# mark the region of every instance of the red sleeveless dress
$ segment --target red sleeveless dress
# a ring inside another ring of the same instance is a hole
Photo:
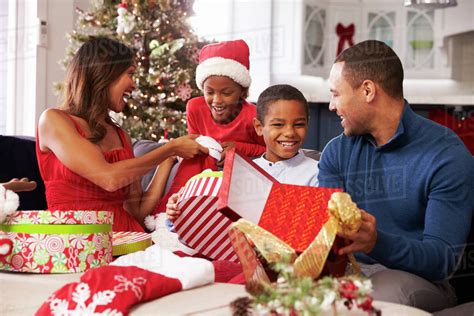
[[[36,153],[40,172],[45,184],[47,205],[49,210],[104,210],[114,212],[113,231],[134,231],[143,232],[144,230],[136,220],[136,219],[124,210],[123,204],[129,192],[129,188],[125,187],[113,192],[109,192],[101,188],[90,181],[76,174],[60,162],[53,152],[42,152],[39,147],[39,141],[36,142]],[[123,147],[106,152],[103,152],[104,158],[110,163],[132,158],[134,157],[132,149],[123,130],[119,128],[117,128]],[[78,132],[84,137],[86,137],[80,126],[69,115],[64,112],[74,124]]]

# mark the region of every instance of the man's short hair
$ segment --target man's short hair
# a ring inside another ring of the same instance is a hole
[[[371,80],[380,85],[385,92],[392,97],[398,99],[403,98],[403,82],[404,74],[402,65],[400,60],[392,48],[383,42],[375,40],[368,40],[359,43],[345,50],[335,58],[335,63],[344,61],[343,76],[349,83],[353,89],[360,87],[364,80]]]
[[[270,105],[277,101],[282,100],[292,100],[300,102],[303,106],[305,110],[306,118],[309,119],[309,110],[308,103],[306,99],[302,93],[296,88],[290,85],[286,84],[277,84],[279,85],[274,85],[267,88],[259,95],[257,102],[257,119],[264,125],[264,118],[267,112]]]

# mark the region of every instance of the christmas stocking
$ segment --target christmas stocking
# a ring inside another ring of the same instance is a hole
[[[138,252],[121,257],[109,266],[88,270],[81,278],[79,282],[71,283],[64,286],[53,294],[37,311],[36,315],[89,315],[102,313],[106,315],[127,315],[134,305],[155,299],[178,291],[200,286],[214,282],[214,269],[212,263],[207,260],[187,257],[181,258],[166,250],[161,249],[157,246],[153,246],[144,251]]]

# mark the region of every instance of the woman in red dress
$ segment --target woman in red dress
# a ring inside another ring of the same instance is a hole
[[[194,141],[195,135],[180,137],[140,157],[134,158],[130,137],[110,119],[109,111],[121,112],[135,87],[133,76],[135,69],[133,62],[133,52],[126,46],[114,40],[100,37],[90,39],[79,49],[69,65],[65,85],[65,100],[61,107],[44,111],[39,120],[37,135],[36,150],[40,172],[45,183],[48,208],[52,210],[105,210],[114,212],[113,231],[143,231],[143,219],[150,212],[160,197],[168,175],[157,173],[146,192],[142,192],[139,180],[142,175],[159,164],[171,164],[174,156],[189,158],[199,154],[205,154],[209,151]],[[159,168],[165,174],[167,168]]]

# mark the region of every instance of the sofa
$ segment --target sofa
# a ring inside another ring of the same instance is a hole
[[[0,183],[7,182],[14,178],[21,178],[26,177],[36,182],[38,187],[34,190],[29,192],[22,192],[18,193],[20,198],[20,204],[19,209],[24,210],[42,210],[47,208],[44,183],[39,172],[35,149],[35,141],[34,137],[17,137],[0,135]]]
[[[0,135],[0,183],[8,181],[13,178],[17,178],[26,177],[37,182],[38,186],[33,192],[20,192],[20,209],[25,210],[39,210],[47,208],[46,204],[44,184],[41,178],[36,160],[35,145],[35,140],[31,137],[24,137],[4,136]],[[474,301],[474,293],[473,289],[474,279],[474,226],[471,222],[471,230],[459,269],[454,275],[451,281],[456,290],[459,304]],[[152,141],[143,140],[134,142],[133,147],[135,155],[140,156],[149,151],[162,145]],[[320,152],[312,150],[305,150],[305,154],[314,159],[319,160],[320,156]],[[145,188],[153,175],[154,169],[142,178],[142,186]]]

